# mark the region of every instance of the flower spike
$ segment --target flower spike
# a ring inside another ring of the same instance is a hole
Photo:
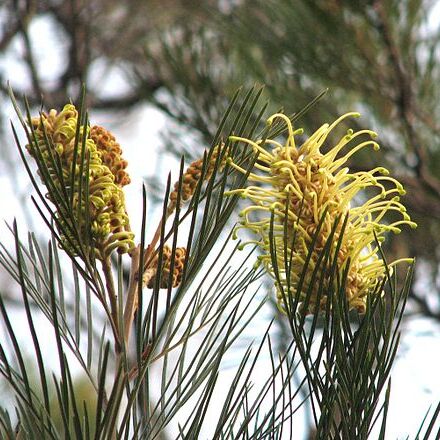
[[[126,253],[134,248],[134,235],[130,230],[122,186],[129,183],[129,176],[124,170],[127,164],[121,157],[121,149],[111,134],[101,127],[78,127],[78,112],[72,104],[67,104],[60,113],[53,110],[31,120],[34,136],[27,148],[30,154],[36,158],[39,168],[39,173],[42,179],[46,170],[52,179],[47,196],[57,207],[56,215],[60,224],[61,246],[76,256],[79,244],[72,231],[73,226],[78,228],[78,234],[87,235],[89,229],[92,239],[92,245],[98,259],[105,260],[115,248],[120,253]],[[86,224],[85,194],[80,192],[81,172],[80,159],[83,153],[88,162],[88,193],[90,224]],[[67,191],[72,195],[72,203],[69,210],[60,200],[60,195]],[[77,158],[74,157],[77,145]],[[78,130],[79,139],[75,139]],[[68,218],[70,225],[65,225]]]
[[[351,156],[365,148],[379,149],[379,144],[374,140],[378,135],[371,130],[349,131],[331,148],[321,151],[330,134],[344,119],[361,116],[354,112],[343,115],[331,124],[324,124],[301,145],[297,147],[296,136],[304,132],[300,129],[294,129],[288,116],[281,113],[274,114],[266,121],[269,126],[276,120],[284,122],[287,129],[287,138],[284,144],[270,138],[264,142],[234,136],[233,141],[240,141],[252,148],[259,155],[255,172],[250,173],[249,180],[258,184],[231,191],[229,195],[236,194],[252,202],[240,214],[241,220],[234,233],[244,228],[258,237],[247,242],[258,246],[262,253],[257,259],[275,280],[279,308],[285,312],[288,305],[285,295],[292,297],[299,294],[299,303],[305,313],[313,313],[326,307],[327,294],[319,296],[317,291],[320,278],[330,282],[330,275],[322,274],[323,268],[319,268],[318,276],[312,274],[319,263],[319,258],[330,236],[332,253],[336,251],[338,242],[337,264],[340,278],[347,272],[345,291],[349,308],[365,313],[368,293],[376,291],[377,284],[386,276],[385,264],[381,257],[377,243],[383,242],[387,231],[399,233],[402,225],[416,227],[398,198],[405,193],[402,185],[395,179],[389,176],[389,171],[381,166],[370,171],[350,172],[347,163]],[[382,221],[391,213],[400,215],[403,219],[389,219],[387,223]],[[301,292],[296,292],[303,270],[305,274]],[[316,240],[310,259],[306,265],[307,258],[312,241]],[[241,172],[247,172],[229,159],[230,165]],[[402,259],[389,265],[390,269],[398,262],[413,260]],[[314,279],[316,286],[311,286],[311,296],[307,291]],[[271,151],[266,151],[267,145],[272,147]]]

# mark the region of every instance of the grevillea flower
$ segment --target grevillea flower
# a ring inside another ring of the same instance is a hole
[[[47,170],[51,177],[52,183],[47,197],[56,204],[58,221],[65,226],[60,228],[62,247],[74,253],[78,245],[75,234],[70,232],[73,226],[79,229],[77,234],[84,235],[90,229],[96,256],[101,259],[106,259],[115,248],[120,253],[126,253],[134,247],[134,234],[130,232],[129,221],[125,208],[124,194],[111,169],[103,161],[109,153],[104,147],[100,149],[91,137],[89,128],[81,127],[79,131],[80,138],[78,143],[76,163],[73,167],[78,119],[78,113],[73,105],[67,104],[59,114],[55,109],[31,120],[35,137],[27,147],[30,154],[37,158],[40,177],[46,173],[42,170]],[[86,211],[83,194],[79,193],[80,171],[80,158],[83,153],[88,160],[88,189],[90,226],[85,224]],[[58,199],[60,194],[73,193],[72,205],[69,210]],[[97,135],[101,147],[106,145],[98,135],[102,134],[95,131],[95,138]],[[119,149],[116,161],[122,162]],[[70,225],[66,225],[65,218],[70,218]],[[118,170],[125,168],[125,162]],[[38,149],[35,148],[35,141],[38,145]],[[73,179],[72,172],[76,173]]]
[[[405,192],[401,184],[382,166],[369,171],[351,172],[346,165],[348,159],[360,150],[369,147],[376,151],[380,147],[375,141],[376,133],[370,130],[349,131],[333,146],[326,146],[329,135],[340,122],[349,117],[358,117],[359,113],[347,113],[331,124],[324,124],[301,145],[297,147],[295,137],[303,133],[302,129],[294,130],[287,115],[276,113],[268,119],[268,126],[276,120],[283,122],[287,128],[287,139],[283,144],[273,140],[258,141],[237,137],[231,140],[242,141],[259,154],[255,167],[258,171],[249,174],[249,180],[259,182],[259,186],[252,186],[228,192],[240,195],[252,203],[241,212],[242,222],[236,229],[243,228],[254,233],[257,239],[246,242],[256,244],[261,250],[259,260],[276,281],[278,305],[284,312],[287,303],[282,295],[299,295],[299,306],[303,308],[308,289],[312,289],[305,313],[314,313],[325,306],[327,299],[325,290],[318,299],[318,288],[321,279],[328,280],[320,271],[319,256],[326,245],[328,238],[332,235],[332,251],[335,252],[338,243],[337,266],[340,274],[347,273],[345,289],[349,308],[365,312],[368,292],[377,291],[378,283],[386,276],[386,268],[379,251],[377,241],[382,242],[388,231],[399,233],[402,225],[417,226],[410,219],[399,199]],[[302,291],[296,292],[303,271],[304,280]],[[314,237],[316,241],[307,265],[306,261]],[[275,271],[271,254],[271,239],[277,267]],[[389,268],[401,261],[413,261],[407,258],[390,263]],[[244,169],[230,161],[232,166],[244,173]],[[272,146],[271,152],[266,149],[265,145]]]

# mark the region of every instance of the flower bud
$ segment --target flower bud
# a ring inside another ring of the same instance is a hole
[[[159,270],[161,273],[160,288],[165,289],[169,287],[168,284],[171,266],[171,259],[172,249],[166,244],[163,249],[162,264],[162,268],[158,269],[158,255],[155,256],[146,274],[144,274],[144,283],[149,289],[154,288],[156,277]],[[172,275],[172,287],[178,287],[181,283],[186,257],[186,249],[183,247],[177,247],[175,251],[173,272]],[[151,268],[153,271],[153,276],[145,276],[151,273]]]

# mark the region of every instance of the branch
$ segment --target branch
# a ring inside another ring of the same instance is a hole
[[[153,80],[150,82],[144,82],[131,92],[119,97],[113,98],[99,98],[95,95],[95,91],[89,89],[86,99],[87,108],[92,109],[105,109],[117,111],[120,110],[130,110],[136,105],[144,101],[158,89],[162,86],[162,82]],[[66,102],[67,97],[62,89],[54,89],[45,91],[46,95],[44,100],[46,105],[51,108],[61,108]],[[24,97],[26,96],[28,103],[33,107],[39,107],[42,101],[41,96],[37,96],[27,90],[12,87],[13,92],[18,101],[24,104]],[[8,84],[0,78],[0,92],[9,97]],[[76,97],[71,98],[75,100]]]
[[[387,50],[395,76],[397,88],[397,95],[395,102],[397,108],[410,144],[417,159],[417,163],[413,168],[417,176],[429,192],[440,199],[440,182],[436,178],[432,176],[427,168],[427,158],[426,151],[423,147],[414,125],[415,114],[414,107],[414,98],[412,93],[411,80],[410,76],[403,66],[398,48],[393,39],[387,14],[384,6],[384,2],[380,0],[375,0],[373,7],[377,14],[377,20],[375,26],[380,35]]]
[[[26,51],[25,56],[25,60],[29,69],[32,85],[34,92],[35,96],[41,97],[44,94],[41,85],[35,61],[31,43],[29,36],[27,27],[30,20],[33,14],[32,11],[27,11],[26,15],[23,15],[19,9],[17,2],[14,2],[14,6],[17,19],[17,23],[24,42]]]
[[[409,298],[416,303],[419,308],[421,314],[422,314],[426,317],[428,317],[436,320],[440,323],[440,310],[434,310],[429,304],[426,297],[423,297],[419,295],[414,292],[413,288],[410,293]]]
[[[0,52],[1,52],[5,51],[7,47],[10,43],[11,41],[16,35],[20,30],[20,23],[17,21],[11,25],[11,23],[9,29],[4,30],[4,32],[0,41]]]

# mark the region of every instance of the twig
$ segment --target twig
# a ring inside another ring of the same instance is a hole
[[[130,273],[129,287],[127,293],[127,297],[125,305],[123,323],[124,321],[124,337],[125,345],[128,346],[133,319],[138,306],[138,294],[139,278],[146,274],[146,279],[142,281],[145,285],[154,276],[155,271],[148,272],[147,270],[155,255],[156,254],[155,247],[160,237],[160,235],[163,224],[168,218],[173,211],[167,210],[166,218],[160,220],[152,240],[144,251],[143,260],[143,267],[139,268],[140,262],[140,244],[132,254],[132,263]]]

